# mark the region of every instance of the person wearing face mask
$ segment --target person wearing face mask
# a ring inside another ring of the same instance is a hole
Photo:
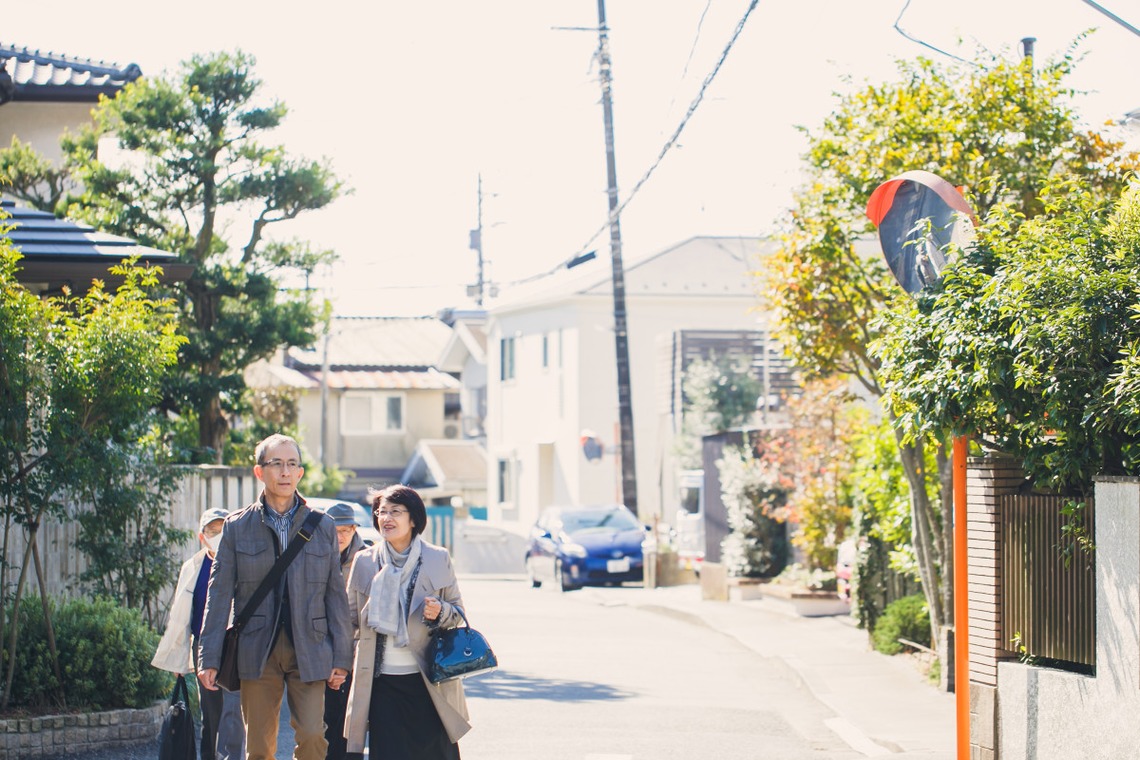
[[[228,512],[217,508],[206,510],[200,517],[198,539],[202,548],[182,565],[169,610],[167,626],[152,662],[153,667],[180,674],[196,673],[198,639],[203,619],[209,576]],[[199,689],[199,703],[201,714],[200,760],[242,760],[244,756],[244,726],[242,721],[239,695],[222,690],[214,691]]]

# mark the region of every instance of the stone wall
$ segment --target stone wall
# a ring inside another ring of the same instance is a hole
[[[1135,756],[1140,745],[1140,724],[1135,720],[1140,711],[1140,509],[1140,478],[1104,478],[1097,480],[1095,493],[1096,633],[1096,669],[1093,677],[1011,661],[998,662],[996,704],[1000,742],[998,758],[1033,758],[1037,760],[1111,760]]]
[[[157,750],[157,740],[166,706],[164,702],[145,709],[125,709],[95,713],[0,719],[0,758],[8,760],[87,752],[96,750],[154,742]]]

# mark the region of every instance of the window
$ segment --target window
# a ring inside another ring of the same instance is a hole
[[[388,396],[386,400],[387,404],[386,411],[386,429],[389,431],[399,431],[403,430],[403,398],[400,396]]]
[[[497,474],[499,501],[501,503],[514,503],[514,495],[513,482],[511,476],[511,460],[507,459],[497,459]]]
[[[357,392],[345,394],[341,404],[341,430],[343,435],[349,436],[404,432],[404,412],[405,396],[400,393],[370,393]]]
[[[500,342],[500,380],[510,380],[515,378],[515,337],[503,338]]]

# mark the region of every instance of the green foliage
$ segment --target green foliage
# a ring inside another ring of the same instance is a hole
[[[141,442],[133,447],[107,446],[101,452],[103,467],[100,481],[89,484],[79,493],[92,509],[78,514],[79,531],[75,546],[88,558],[88,566],[79,576],[90,594],[110,598],[131,609],[138,609],[152,625],[161,614],[161,594],[178,572],[175,550],[194,536],[192,532],[169,526],[169,505],[181,482],[182,474],[173,466],[161,463],[153,442]]]
[[[1061,513],[1066,521],[1061,525],[1062,540],[1059,549],[1066,568],[1070,566],[1074,559],[1083,559],[1091,568],[1096,547],[1086,521],[1087,509],[1087,502],[1068,499],[1061,508]]]
[[[697,469],[701,467],[701,436],[732,429],[746,424],[755,412],[758,399],[762,392],[761,382],[750,372],[747,358],[715,357],[695,360],[686,368],[682,382],[685,404],[681,433],[676,440],[676,451],[681,469]]]
[[[69,172],[66,167],[57,167],[28,144],[22,142],[14,135],[9,147],[0,151],[0,184],[4,185],[5,192],[37,209],[50,213],[55,211],[65,196]]]
[[[810,567],[835,570],[838,546],[845,538],[851,523],[855,494],[852,488],[852,469],[855,464],[855,436],[866,420],[867,410],[848,391],[843,377],[806,382],[801,395],[787,400],[792,427],[786,432],[788,453],[782,466],[796,486],[789,503],[792,521],[798,527],[791,541],[801,548]]]
[[[787,563],[788,545],[785,507],[790,485],[781,475],[777,457],[770,451],[757,456],[750,447],[725,447],[718,465],[722,492],[730,533],[722,542],[722,560],[731,576],[755,578],[777,576]]]
[[[145,77],[127,85],[114,99],[103,99],[94,112],[95,124],[63,138],[69,176],[82,190],[53,202],[50,197],[36,200],[36,204],[87,222],[100,229],[138,239],[143,244],[177,253],[195,268],[189,280],[171,287],[183,333],[190,338],[179,354],[179,370],[164,383],[164,409],[185,415],[192,411],[200,425],[190,460],[221,461],[226,430],[241,404],[245,387],[242,372],[253,361],[268,357],[282,345],[308,346],[314,341],[320,310],[306,290],[283,290],[281,280],[288,272],[309,273],[335,258],[330,251],[315,251],[303,242],[266,239],[268,228],[329,204],[343,192],[327,162],[298,159],[267,139],[286,117],[285,105],[263,100],[252,57],[238,52],[192,57],[174,77]],[[49,164],[22,145],[0,151],[0,170],[14,181],[13,192],[32,199],[55,176]],[[104,137],[112,137],[131,157],[118,166],[100,160],[98,146]],[[221,233],[225,230],[248,230],[242,239],[231,241]]]
[[[37,709],[62,707],[100,709],[148,707],[169,689],[169,675],[149,665],[160,637],[146,624],[138,610],[126,609],[109,599],[54,601],[50,604],[61,667],[62,683],[55,678],[47,642],[47,630],[40,599],[24,599],[20,606],[22,629],[26,644],[17,652],[11,706]],[[6,620],[12,621],[12,606],[8,605]],[[65,697],[63,705],[57,700],[59,692]]]
[[[941,64],[922,59],[898,63],[899,77],[881,84],[869,84],[839,98],[835,109],[819,128],[808,132],[807,183],[796,196],[794,209],[782,234],[782,245],[761,274],[768,307],[777,315],[781,341],[797,365],[809,376],[845,375],[855,379],[873,396],[882,395],[881,358],[871,353],[868,346],[893,324],[874,320],[887,310],[913,308],[889,273],[877,245],[860,243],[875,240],[875,230],[863,213],[870,194],[881,183],[908,170],[928,170],[964,187],[975,210],[983,219],[996,204],[1005,203],[1026,217],[1040,213],[1045,207],[1038,193],[1047,177],[1069,171],[1079,174],[1096,195],[1109,198],[1123,188],[1123,178],[1138,165],[1137,155],[1125,150],[1122,143],[1082,129],[1070,103],[1074,94],[1065,83],[1075,64],[1074,50],[1056,60],[1017,61],[1010,56],[981,55],[975,65]],[[941,573],[942,555],[951,548],[941,530],[940,505],[927,494],[949,492],[936,487],[949,470],[924,467],[927,446],[947,439],[947,430],[899,440],[898,453],[911,488],[915,555],[935,626],[948,619],[949,582]]]
[[[144,482],[139,442],[145,433],[153,404],[160,398],[163,379],[184,339],[177,335],[165,302],[153,300],[146,292],[156,284],[156,273],[127,264],[112,269],[124,283],[111,294],[98,282],[82,296],[65,295],[43,300],[33,297],[14,280],[19,256],[6,244],[0,245],[0,432],[0,509],[5,537],[13,527],[24,531],[31,551],[40,525],[47,515],[64,516],[66,505],[80,495],[102,498],[123,483]],[[27,567],[42,568],[42,558],[25,555],[0,567],[0,590],[7,601],[11,580],[10,568],[21,567],[13,596],[17,605],[28,585]],[[3,652],[11,665],[19,654],[19,625],[8,625]],[[0,706],[6,706],[10,695],[6,687]]]
[[[854,442],[856,464],[851,474],[851,488],[854,495],[856,534],[860,537],[853,577],[853,611],[862,628],[871,631],[888,604],[897,599],[921,591],[919,575],[911,538],[911,502],[908,482],[897,454],[895,436],[889,422],[883,418],[877,425],[866,427]],[[933,457],[928,455],[927,468],[934,468]]]
[[[875,356],[881,357],[888,398],[909,435],[922,435],[941,430],[979,434],[984,446],[1016,456],[1035,483],[1061,492],[1088,493],[1095,475],[1140,474],[1140,419],[1132,393],[1140,389],[1130,379],[1140,341],[1140,227],[1140,190],[1131,188],[1115,203],[1100,199],[1081,177],[1050,179],[1041,190],[1044,213],[1029,220],[1009,204],[995,208],[980,231],[977,247],[963,253],[951,266],[941,287],[909,307],[883,316],[884,338],[874,345]]]
[[[927,647],[931,641],[931,630],[927,603],[923,595],[917,594],[896,600],[889,604],[875,625],[872,635],[873,647],[883,654],[893,655],[902,651],[903,646],[897,641],[900,637]]]

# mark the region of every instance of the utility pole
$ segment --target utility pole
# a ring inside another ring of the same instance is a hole
[[[605,136],[612,274],[614,326],[618,388],[622,495],[624,503],[634,514],[638,514],[633,417],[632,413],[628,334],[619,214],[613,124],[611,61],[608,48],[608,30],[606,21],[604,0],[598,0],[599,32],[598,56],[602,96]]]
[[[468,295],[474,297],[477,306],[483,307],[484,285],[484,262],[482,246],[482,207],[483,197],[481,173],[479,173],[477,188],[477,228],[470,231],[470,237],[469,248],[477,252],[477,282],[473,287],[469,287]]]

